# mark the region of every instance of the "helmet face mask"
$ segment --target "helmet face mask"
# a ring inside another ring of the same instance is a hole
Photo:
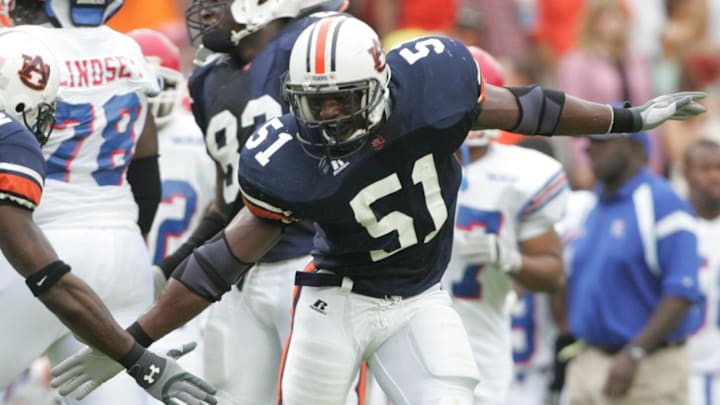
[[[190,6],[185,10],[185,17],[191,44],[198,46],[201,42],[203,37],[210,32],[219,29],[222,22],[229,14],[229,5],[232,0],[194,0]]]
[[[359,151],[383,121],[389,102],[390,69],[385,62],[385,56],[376,33],[369,26],[357,19],[345,16],[335,16],[320,20],[304,30],[295,43],[291,53],[289,70],[284,88],[292,112],[298,124],[297,139],[307,154],[315,158],[329,160],[338,159]]]
[[[48,20],[45,10],[45,2],[41,0],[0,0],[0,27],[12,27],[17,25],[30,24],[40,24]]]
[[[299,123],[298,140],[308,154],[319,159],[325,157],[332,159],[337,159],[345,157],[355,152],[364,146],[372,129],[370,124],[369,113],[382,99],[377,95],[381,90],[381,85],[377,79],[373,78],[368,80],[352,83],[340,84],[323,89],[304,88],[300,86],[287,85],[286,92],[290,101],[291,109],[298,112],[295,116]],[[342,114],[329,118],[324,118],[322,112],[325,104],[332,104],[331,108],[339,109]],[[374,100],[372,104],[366,100]]]
[[[56,121],[55,116],[56,109],[54,103],[41,102],[34,109],[22,111],[23,122],[27,128],[31,131],[41,145],[42,146],[46,144],[53,129]]]
[[[15,6],[15,0],[0,0],[0,27],[10,27],[14,26],[13,20],[11,14],[14,10]]]

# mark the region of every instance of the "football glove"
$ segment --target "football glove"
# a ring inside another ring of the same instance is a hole
[[[687,92],[682,92],[659,96],[638,107],[630,107],[629,110],[633,113],[634,128],[639,126],[639,131],[652,129],[660,125],[667,120],[684,120],[690,117],[705,112],[705,107],[695,101],[706,96],[704,92],[691,91]]]
[[[467,237],[464,244],[459,247],[458,253],[469,265],[489,265],[494,266],[503,272],[510,274],[516,273],[520,271],[522,267],[522,257],[520,252],[514,247],[510,245],[496,235],[487,233],[483,231],[473,231]]]
[[[166,404],[178,405],[182,404],[195,405],[216,404],[217,400],[213,396],[215,389],[201,379],[187,372],[179,366],[175,360],[195,349],[195,343],[190,343],[179,348],[168,351],[167,356],[160,356],[146,349],[137,361],[126,370],[136,381],[143,388],[152,396]],[[51,373],[52,377],[51,386],[57,389],[61,395],[66,396],[73,394],[73,398],[81,400],[103,383],[114,376],[122,370],[123,366],[100,352],[88,346],[52,369]]]
[[[553,376],[549,387],[549,391],[557,393],[561,392],[565,384],[566,368],[569,361],[568,355],[566,354],[569,347],[576,343],[576,338],[568,333],[561,333],[556,338],[554,348],[555,354],[553,364]],[[561,355],[562,352],[565,355]]]

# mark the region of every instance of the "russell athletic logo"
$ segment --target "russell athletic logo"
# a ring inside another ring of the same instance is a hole
[[[319,299],[315,301],[315,303],[310,306],[310,308],[324,315],[327,315],[326,311],[325,311],[328,304],[324,301],[320,299]]]

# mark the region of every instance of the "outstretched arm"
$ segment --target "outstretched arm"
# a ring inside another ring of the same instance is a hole
[[[38,298],[50,310],[77,336],[88,344],[97,348],[116,360],[129,351],[133,341],[132,337],[118,325],[100,299],[85,282],[71,273],[64,271],[70,267],[60,261],[54,250],[42,232],[32,220],[32,213],[25,209],[11,205],[0,205],[0,247],[4,255],[15,269],[33,285]],[[43,274],[42,269],[48,269]]]
[[[125,367],[141,386],[157,399],[179,398],[190,404],[213,404],[217,402],[212,395],[214,389],[198,378],[186,372],[171,359],[159,356],[137,345],[131,335],[119,326],[101,300],[87,284],[71,273],[68,265],[59,260],[54,250],[42,232],[33,221],[31,211],[11,205],[0,205],[0,248],[9,261],[25,279],[32,292],[81,340],[123,365],[111,362],[112,376]],[[142,378],[152,369],[154,377],[151,382]]]
[[[282,231],[282,225],[260,219],[246,209],[242,209],[225,229],[195,251],[178,266],[168,284],[152,307],[127,329],[138,343],[119,361],[130,371],[129,363],[152,365],[147,359],[141,346],[149,346],[152,342],[184,324],[220,298],[240,277],[278,241]],[[87,347],[54,368],[52,384],[63,395],[74,393],[75,399],[81,399],[123,369],[116,363]],[[189,388],[196,388],[193,395],[200,397],[215,392],[199,379]],[[139,379],[140,374],[130,374]]]
[[[153,306],[137,321],[150,339],[155,340],[182,325],[201,312],[230,288],[245,271],[276,244],[282,232],[282,225],[260,219],[246,209],[242,209],[223,231],[182,263],[165,289]]]
[[[499,87],[486,84],[486,96],[473,129],[502,129],[529,135],[585,135],[590,134],[634,132],[655,128],[667,120],[683,120],[703,112],[705,108],[695,101],[705,96],[704,92],[684,92],[660,96],[638,107],[621,108],[592,102],[557,91],[543,88],[539,86],[509,87]]]

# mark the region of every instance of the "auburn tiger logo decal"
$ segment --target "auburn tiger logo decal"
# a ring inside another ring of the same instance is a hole
[[[23,65],[18,72],[19,77],[23,84],[34,90],[44,90],[47,86],[50,73],[50,66],[44,62],[43,58],[39,55],[31,56],[23,54]]]
[[[373,39],[373,46],[367,50],[374,59],[374,67],[377,72],[381,73],[385,67],[385,56],[381,45],[377,39]]]

